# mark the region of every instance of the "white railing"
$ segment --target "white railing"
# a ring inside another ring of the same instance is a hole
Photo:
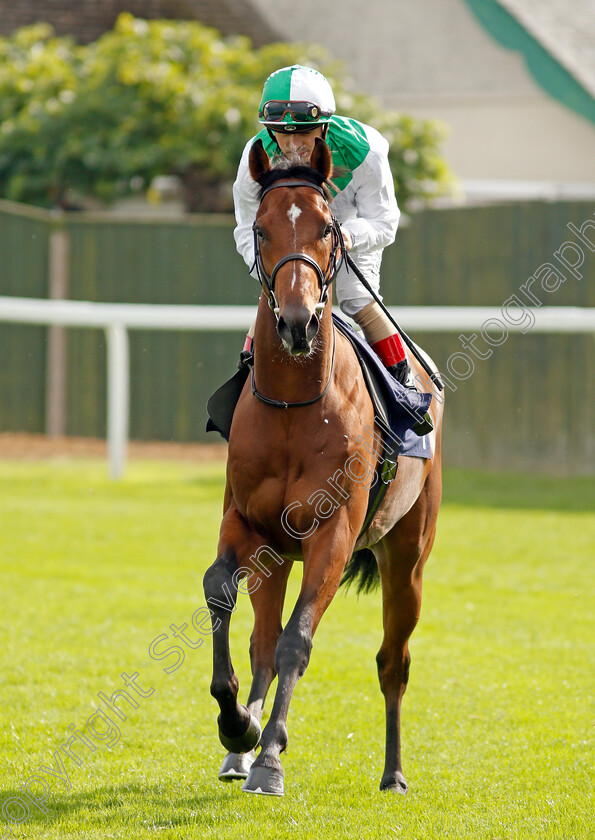
[[[255,306],[202,306],[123,304],[7,297],[0,296],[0,322],[78,327],[105,328],[107,340],[107,435],[110,475],[116,479],[122,476],[125,463],[129,416],[129,372],[128,329],[235,331],[248,329],[255,315]],[[389,310],[406,331],[453,332],[460,330],[485,329],[490,332],[490,321],[502,321],[502,310],[497,307],[397,307]],[[528,329],[526,320],[515,324],[506,319],[506,328],[510,331],[553,333],[595,333],[595,308],[563,307],[534,307],[524,309],[533,324]]]

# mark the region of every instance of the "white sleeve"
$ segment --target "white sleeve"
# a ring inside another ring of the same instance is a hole
[[[238,253],[242,256],[249,268],[254,264],[254,245],[252,228],[259,205],[258,195],[259,187],[250,174],[248,162],[249,153],[255,138],[252,138],[245,147],[241,158],[236,178],[233,187],[233,195],[235,215],[237,225],[234,231],[234,237]]]
[[[352,235],[354,242],[353,253],[384,249],[394,241],[398,225],[400,214],[395,195],[393,178],[388,161],[388,145],[382,137],[384,143],[378,148],[371,148],[365,159],[353,173],[352,182],[345,188],[345,193],[350,193],[351,202],[355,204],[355,217],[347,218],[344,225]]]

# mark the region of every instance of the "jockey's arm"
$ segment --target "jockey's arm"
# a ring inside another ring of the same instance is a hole
[[[345,190],[345,199],[350,192],[351,208],[355,207],[355,218],[350,218],[352,212],[346,207],[346,217],[342,220],[340,209],[341,195],[337,196],[337,214],[341,220],[343,228],[347,229],[353,241],[352,248],[354,253],[362,253],[385,248],[394,241],[400,216],[400,211],[395,197],[393,180],[387,157],[376,151],[371,151],[362,165],[354,171],[352,181]]]
[[[234,234],[237,250],[250,269],[254,262],[254,250],[253,225],[259,205],[259,187],[251,177],[248,166],[248,158],[252,141],[250,141],[245,148],[240,162],[236,179],[233,186],[233,195],[236,224]]]

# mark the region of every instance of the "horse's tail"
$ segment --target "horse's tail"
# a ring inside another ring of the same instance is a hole
[[[355,552],[346,565],[340,585],[348,587],[355,582],[357,594],[370,592],[376,589],[380,581],[380,577],[376,559],[371,549],[367,548],[363,548]]]

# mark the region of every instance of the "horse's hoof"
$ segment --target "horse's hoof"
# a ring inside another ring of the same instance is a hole
[[[218,775],[219,780],[226,781],[242,780],[247,778],[251,767],[255,759],[253,752],[239,754],[235,753],[228,753],[222,765]]]
[[[242,787],[242,791],[256,794],[276,796],[284,796],[284,775],[282,770],[276,770],[265,767],[252,767],[246,781]]]
[[[230,737],[225,735],[219,727],[219,739],[223,746],[231,753],[247,753],[257,747],[259,743],[261,734],[261,727],[255,716],[251,715],[248,727],[242,735],[234,737]]]
[[[398,771],[398,772],[382,778],[380,785],[380,791],[388,791],[395,794],[406,795],[408,790],[408,785],[402,772]]]

